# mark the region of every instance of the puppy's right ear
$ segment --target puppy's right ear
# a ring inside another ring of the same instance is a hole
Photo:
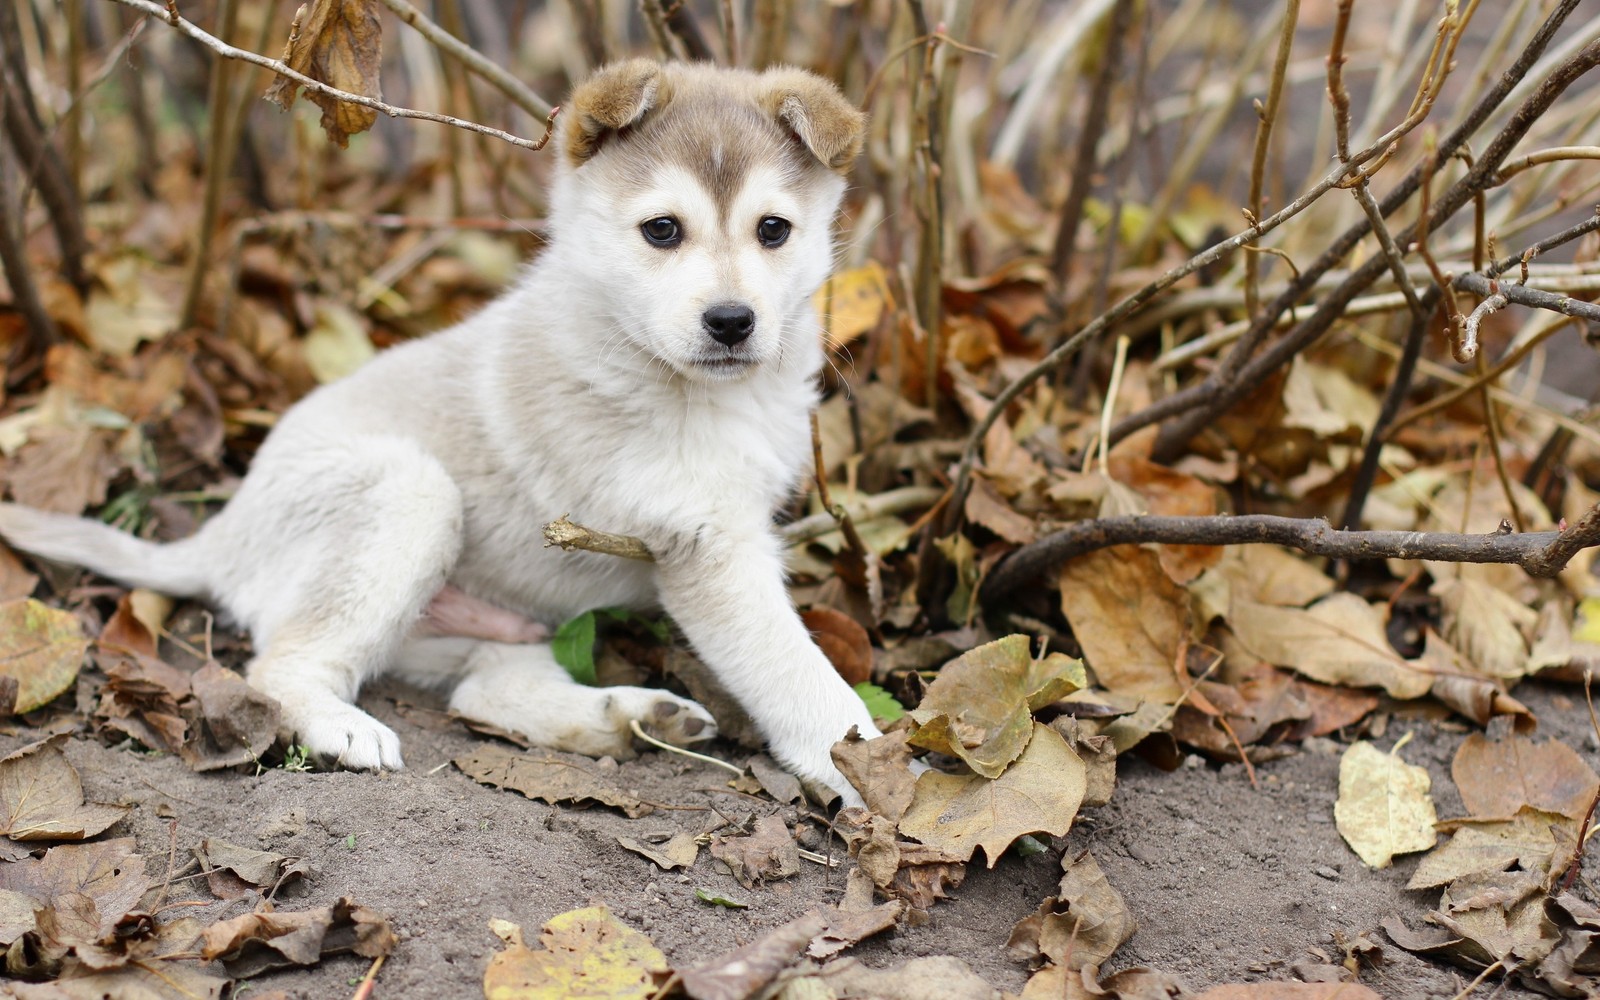
[[[660,82],[660,64],[648,59],[635,59],[603,68],[574,90],[563,115],[563,148],[571,167],[580,166],[594,155],[609,135],[640,120],[656,103]]]

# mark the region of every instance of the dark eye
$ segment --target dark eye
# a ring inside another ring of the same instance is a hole
[[[651,219],[643,223],[640,228],[647,241],[658,247],[669,248],[677,246],[683,240],[678,220],[668,215]]]
[[[757,228],[758,241],[766,248],[775,248],[780,246],[787,240],[791,230],[791,223],[779,217],[770,216],[762,219]]]

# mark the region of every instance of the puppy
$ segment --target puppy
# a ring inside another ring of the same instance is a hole
[[[638,60],[607,67],[577,88],[561,120],[547,247],[509,293],[458,326],[387,351],[346,379],[320,388],[288,411],[266,439],[236,496],[192,538],[159,546],[89,521],[0,504],[0,534],[15,547],[135,585],[213,602],[254,635],[249,681],[282,704],[286,730],[323,760],[354,769],[402,767],[396,734],[352,704],[364,679],[383,673],[451,687],[450,708],[561,751],[627,755],[635,719],[678,744],[712,737],[716,727],[702,706],[659,690],[574,684],[544,644],[438,634],[488,605],[549,625],[603,605],[669,613],[717,679],[750,715],[776,758],[800,777],[859,801],[830,761],[829,747],[852,727],[876,735],[869,712],[812,641],[788,598],[772,513],[797,488],[810,459],[809,419],[824,351],[811,297],[830,270],[832,225],[865,121],[828,81],[794,68],[752,72]],[[566,513],[580,523],[641,538],[657,558],[653,564],[545,548],[540,527]],[[418,627],[430,607],[444,626]]]

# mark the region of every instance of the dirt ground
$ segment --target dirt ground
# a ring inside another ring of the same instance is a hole
[[[391,917],[403,941],[378,976],[376,996],[416,1000],[481,996],[482,971],[499,944],[486,923],[501,917],[535,930],[555,913],[599,902],[648,935],[674,963],[692,963],[748,942],[763,931],[839,896],[844,872],[805,862],[799,877],[745,891],[704,850],[689,874],[666,873],[617,845],[616,837],[692,831],[781,809],[792,824],[796,808],[732,791],[720,769],[655,753],[622,765],[621,784],[664,808],[633,821],[608,808],[555,807],[478,784],[449,763],[484,742],[428,706],[428,695],[405,688],[368,691],[362,704],[401,734],[410,768],[402,773],[192,773],[180,760],[74,739],[67,748],[91,799],[136,807],[113,832],[135,835],[153,878],[162,878],[175,841],[180,874],[190,848],[208,836],[304,858],[319,872],[281,908],[318,907],[346,895]],[[936,953],[958,956],[1000,990],[1019,991],[1029,970],[1004,950],[1010,928],[1053,890],[1061,851],[1090,849],[1138,918],[1139,932],[1112,960],[1111,969],[1144,964],[1175,974],[1194,991],[1222,982],[1293,978],[1293,965],[1340,953],[1333,936],[1364,933],[1383,944],[1383,962],[1362,980],[1390,1000],[1454,997],[1472,976],[1422,961],[1388,944],[1376,925],[1396,912],[1415,926],[1437,895],[1403,890],[1416,855],[1385,871],[1368,871],[1341,840],[1332,823],[1340,745],[1326,740],[1258,768],[1259,790],[1239,765],[1218,768],[1194,758],[1170,774],[1133,759],[1123,760],[1112,804],[1083,813],[1073,831],[1042,855],[1004,857],[992,871],[975,865],[953,899],[935,906],[930,923],[868,941],[852,953],[873,966]],[[1384,748],[1413,731],[1404,758],[1429,768],[1441,818],[1461,814],[1448,763],[1468,730],[1448,721],[1393,716],[1378,743]],[[1540,735],[1560,738],[1600,767],[1600,751],[1578,691],[1527,683],[1517,693],[1540,718]],[[301,998],[348,997],[367,961],[345,956],[306,970],[265,975],[251,987]],[[208,922],[246,912],[253,899],[197,905],[189,914]],[[745,911],[712,906],[695,898],[696,887],[748,902]],[[175,882],[170,900],[208,900],[202,881]],[[0,751],[8,752],[40,735],[19,727],[0,735]],[[1581,887],[1592,899],[1600,865],[1591,856]],[[711,751],[740,762],[748,755],[716,743]],[[1533,996],[1505,987],[1497,997]]]

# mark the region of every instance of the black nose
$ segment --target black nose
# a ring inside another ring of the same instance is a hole
[[[703,326],[713,339],[724,345],[731,347],[747,339],[753,330],[755,319],[753,311],[749,306],[741,304],[719,304],[709,308],[702,314]]]

